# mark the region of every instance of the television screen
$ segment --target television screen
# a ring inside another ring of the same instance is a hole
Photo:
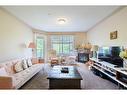
[[[99,54],[99,56],[103,56],[107,57],[111,55],[110,48],[108,47],[100,47],[98,52]]]
[[[114,46],[110,48],[111,54],[111,56],[117,56],[115,57],[119,56],[120,53],[122,49],[122,47],[118,46]]]

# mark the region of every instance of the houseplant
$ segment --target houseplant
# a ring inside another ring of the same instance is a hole
[[[127,48],[125,49],[124,50],[120,52],[120,56],[123,60],[123,67],[126,68],[127,68]]]

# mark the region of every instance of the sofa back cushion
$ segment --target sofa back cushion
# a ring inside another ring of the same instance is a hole
[[[23,70],[22,61],[17,62],[14,66],[14,68],[17,73]]]
[[[22,62],[23,69],[27,69],[28,67],[26,59],[25,58]]]
[[[28,60],[27,58],[27,63],[29,67],[32,66],[32,62],[30,58]]]
[[[8,76],[8,74],[5,68],[3,67],[1,68],[0,69],[0,76]]]
[[[13,66],[14,62],[13,64],[13,61],[6,61],[8,62],[0,63],[0,67],[4,67],[8,74],[11,75],[15,73]]]

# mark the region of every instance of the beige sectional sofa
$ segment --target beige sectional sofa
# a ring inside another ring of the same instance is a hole
[[[24,85],[29,79],[30,79],[37,73],[41,70],[42,70],[43,66],[43,64],[39,64],[35,63],[31,66],[27,68],[26,69],[19,72],[18,73],[14,72],[14,64],[17,62],[22,61],[22,59],[18,59],[16,60],[12,60],[7,62],[1,63],[0,64],[0,68],[3,68],[4,67],[8,74],[9,75],[4,76],[0,76],[0,89],[17,89]]]

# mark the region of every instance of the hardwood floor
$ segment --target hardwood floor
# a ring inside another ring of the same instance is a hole
[[[93,90],[96,89],[103,89],[101,90],[106,89],[118,89],[118,86],[115,84],[105,79],[99,77],[93,74],[88,68],[86,64],[78,63],[77,62],[77,67],[79,72],[83,79],[81,82],[81,88],[85,90],[86,88],[86,90],[93,89]],[[41,71],[36,75],[29,81],[23,86],[22,85],[21,89],[48,89],[49,87],[49,82],[47,78],[47,75],[51,68],[49,64],[45,64],[45,65],[42,71]]]

